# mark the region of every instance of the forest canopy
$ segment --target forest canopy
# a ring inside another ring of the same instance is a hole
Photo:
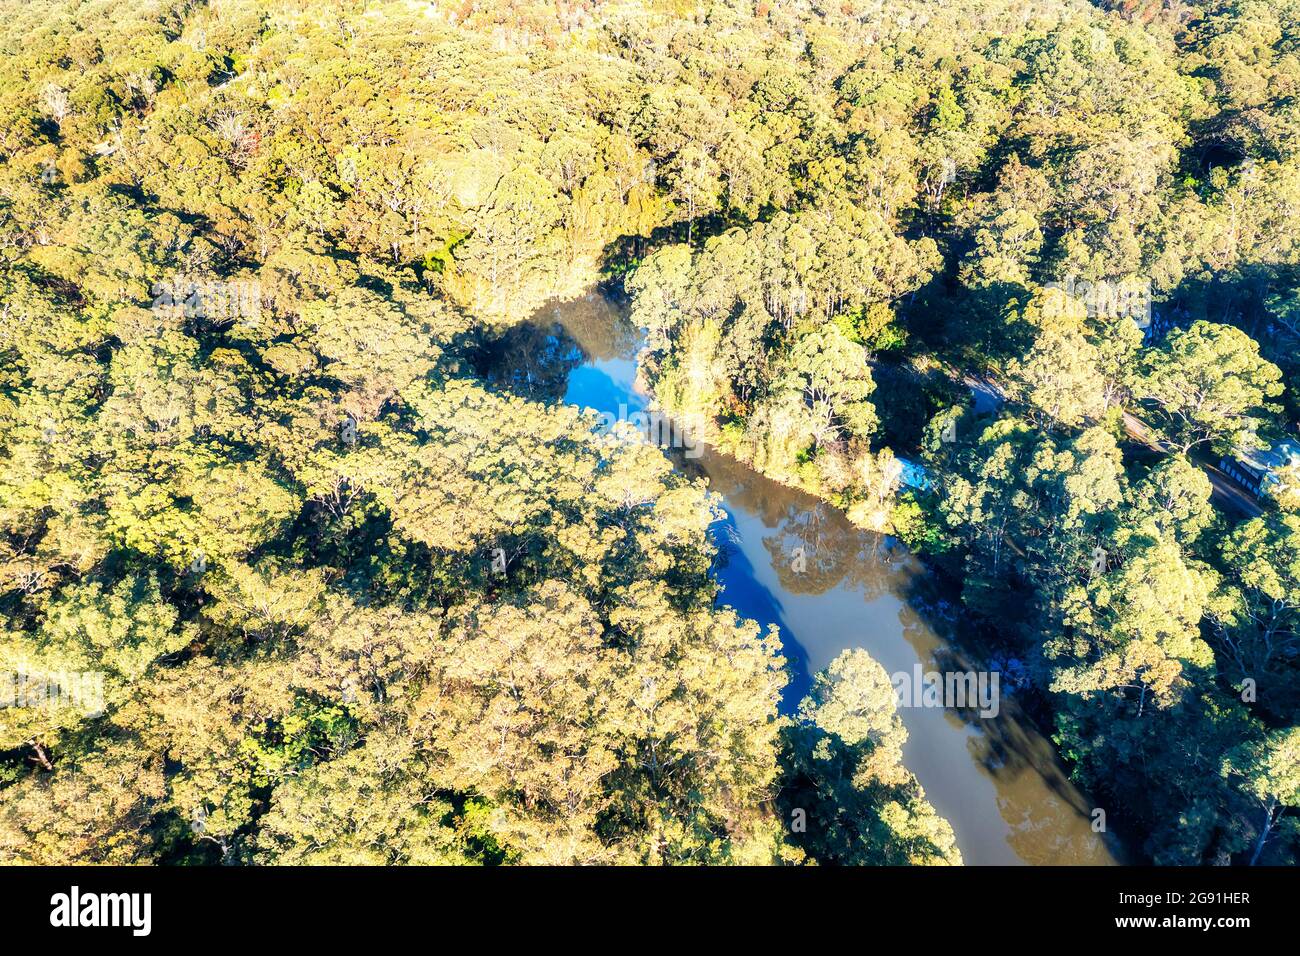
[[[605,281],[627,295],[644,340],[640,375],[660,407],[764,474],[827,499],[861,527],[898,536],[961,589],[963,614],[979,640],[1027,662],[1036,708],[1076,779],[1125,807],[1144,857],[1159,863],[1293,862],[1300,847],[1300,487],[1287,479],[1246,514],[1213,497],[1208,467],[1296,436],[1300,267],[1300,3],[1041,0],[402,2],[355,0],[0,0],[0,661],[14,700],[0,711],[0,863],[960,863],[955,837],[902,762],[903,732],[885,670],[862,651],[837,657],[790,715],[777,706],[790,677],[779,639],[718,600],[715,496],[648,444],[606,442],[590,414],[513,393],[483,373],[484,357],[545,302]],[[991,414],[970,402],[972,378],[1000,396]],[[908,488],[902,458],[923,464],[930,480]]]

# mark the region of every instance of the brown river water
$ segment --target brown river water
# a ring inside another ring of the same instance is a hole
[[[717,576],[723,587],[718,601],[764,625],[777,624],[792,673],[784,709],[795,706],[813,674],[846,648],[863,647],[891,673],[979,671],[979,664],[967,660],[953,639],[960,607],[899,541],[853,527],[839,511],[812,497],[769,480],[738,461],[707,448],[671,455],[681,470],[706,477],[728,515],[712,529],[721,552]],[[1070,781],[1051,744],[1018,707],[1013,690],[1003,680],[997,716],[939,706],[899,706],[899,713],[910,735],[903,756],[938,812],[951,822],[966,864],[1107,865],[1119,863],[1123,845],[1112,835],[1092,831],[1094,802]],[[578,300],[549,304],[501,341],[492,374],[519,390],[621,417],[645,409],[649,399],[634,388],[639,337],[620,303],[594,291]],[[803,555],[797,571],[791,554]]]

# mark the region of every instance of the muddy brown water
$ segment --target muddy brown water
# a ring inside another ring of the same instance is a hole
[[[721,552],[717,576],[722,586],[719,601],[763,625],[776,624],[792,671],[784,707],[789,712],[805,691],[811,676],[846,648],[863,647],[892,674],[976,670],[952,637],[960,607],[953,596],[945,597],[924,568],[899,541],[853,527],[840,512],[821,501],[770,480],[726,455],[697,446],[670,453],[680,470],[707,478],[727,514],[712,530]],[[939,706],[899,706],[909,736],[903,757],[939,813],[950,821],[967,864],[1108,865],[1119,862],[1122,846],[1113,835],[1093,832],[1094,803],[1069,780],[1051,744],[1017,706],[1014,690],[1003,679],[997,716]],[[646,409],[649,399],[635,388],[638,334],[628,321],[625,305],[598,292],[572,301],[549,304],[500,342],[491,375],[539,396],[623,418]]]

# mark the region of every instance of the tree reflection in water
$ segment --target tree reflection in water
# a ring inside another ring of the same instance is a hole
[[[714,527],[720,554],[721,601],[765,626],[778,626],[793,676],[786,708],[807,688],[809,673],[821,669],[846,647],[863,647],[889,671],[985,671],[988,665],[963,640],[958,602],[893,538],[855,528],[838,510],[817,499],[764,478],[736,460],[706,448],[698,459],[670,450],[676,466],[688,476],[706,479],[727,508],[727,519]],[[1118,847],[1112,838],[1092,832],[1090,814],[1094,804],[1069,780],[1051,746],[1010,694],[1003,693],[997,717],[981,717],[975,709],[903,707],[899,710],[910,735],[904,761],[920,780],[936,809],[952,823],[967,862],[1113,864]],[[492,380],[538,399],[568,401],[604,412],[645,408],[649,398],[635,389],[637,336],[620,304],[596,292],[574,302],[552,305],[485,347]]]

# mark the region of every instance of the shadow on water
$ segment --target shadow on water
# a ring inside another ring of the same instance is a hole
[[[806,655],[800,645],[789,640],[790,629],[783,619],[780,600],[769,590],[758,583],[756,570],[744,548],[734,514],[728,509],[726,517],[711,527],[711,532],[719,548],[721,559],[716,570],[716,577],[722,587],[717,604],[731,607],[742,617],[754,620],[765,630],[774,625],[782,636],[782,653],[787,662],[788,682],[782,693],[781,709],[783,713],[793,714],[810,689],[811,679]]]
[[[719,548],[719,603],[779,631],[792,678],[781,705],[789,714],[808,690],[811,677],[847,648],[862,647],[892,675],[932,672],[988,672],[985,663],[964,652],[957,642],[959,606],[896,539],[858,529],[827,503],[771,481],[735,460],[705,447],[697,458],[673,453],[674,464],[687,475],[706,478],[727,514],[711,528]],[[1068,779],[1053,749],[1016,701],[1014,686],[1004,686],[995,708],[904,705],[898,711],[910,735],[903,756],[938,812],[950,821],[968,864],[1114,864],[1122,851],[1114,836],[1091,830],[1093,803]],[[575,301],[549,305],[493,346],[493,380],[537,398],[562,401],[616,415],[645,410],[649,398],[636,390],[636,352],[640,341],[621,304],[595,292]]]
[[[542,401],[554,402],[562,399],[568,387],[569,378],[590,359],[558,322],[529,321],[512,327],[498,338],[484,345],[475,371],[493,385]]]

